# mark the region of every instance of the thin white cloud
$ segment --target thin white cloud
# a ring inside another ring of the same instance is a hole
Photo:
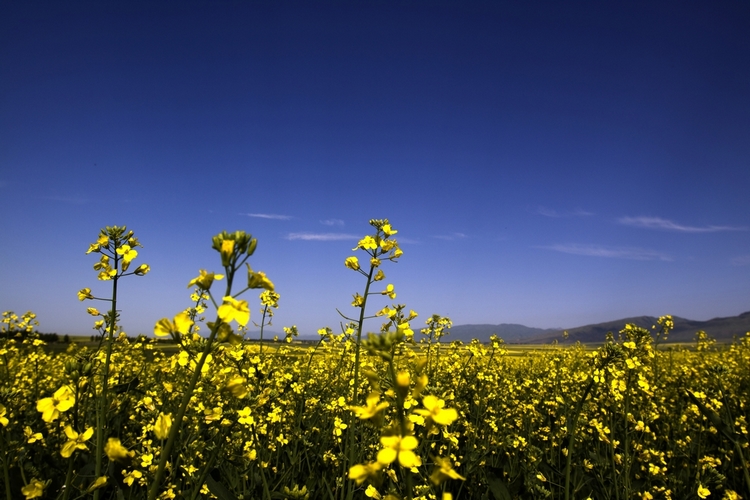
[[[289,220],[293,218],[292,216],[275,214],[253,213],[245,213],[239,215],[244,215],[250,217],[267,219],[278,220]]]
[[[732,259],[731,262],[733,265],[740,266],[750,265],[750,255],[741,255],[743,256],[738,256]]]
[[[637,248],[608,247],[596,245],[573,244],[557,244],[549,246],[540,246],[535,248],[540,248],[569,254],[598,257],[627,259],[634,260],[654,260],[671,261],[672,259],[669,255],[652,250]]]
[[[291,240],[320,241],[328,241],[351,240],[356,241],[360,238],[355,235],[340,233],[321,233],[301,232],[296,233],[289,233],[286,237],[286,239]]]
[[[622,217],[618,219],[619,224],[649,229],[656,229],[676,231],[690,233],[716,232],[725,231],[742,231],[747,230],[747,227],[727,226],[687,226],[679,224],[669,220],[658,217],[652,217],[643,216],[639,217]]]
[[[464,233],[456,232],[446,235],[437,235],[433,236],[434,238],[451,241],[452,240],[463,239],[467,237]]]
[[[562,212],[552,209],[547,208],[540,205],[534,213],[548,217],[557,218],[568,217],[591,216],[595,214],[585,211],[581,209],[577,209],[572,211]]]
[[[344,226],[345,224],[343,220],[339,219],[328,219],[324,220],[321,220],[320,223],[327,226]]]

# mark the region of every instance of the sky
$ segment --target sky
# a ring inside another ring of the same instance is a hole
[[[355,2],[171,2],[134,0],[126,2],[3,2],[0,11],[0,309],[37,313],[41,332],[92,335],[93,319],[75,293],[86,286],[102,298],[111,293],[111,282],[97,282],[96,256],[84,253],[105,225],[128,225],[144,244],[134,264],[149,263],[149,275],[121,279],[117,299],[125,332],[150,334],[157,319],[173,316],[190,305],[188,283],[201,270],[222,271],[210,237],[222,231],[247,230],[259,242],[250,264],[270,277],[281,296],[272,331],[296,324],[303,335],[327,326],[339,331],[340,312],[353,315],[352,295],[364,290],[364,278],[343,266],[358,240],[370,232],[369,218],[389,218],[404,253],[398,263],[385,262],[382,269],[398,294],[394,301],[373,295],[371,312],[395,301],[419,312],[413,326],[421,327],[432,313],[450,317],[455,324],[517,323],[540,328],[567,328],[633,316],[670,314],[698,321],[750,311],[750,2],[705,2],[426,2],[359,1]],[[257,291],[245,293],[255,322],[260,318]],[[376,332],[381,322],[370,319],[365,329]]]

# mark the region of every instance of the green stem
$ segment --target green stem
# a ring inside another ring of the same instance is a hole
[[[371,263],[363,296],[363,301],[357,326],[357,337],[355,346],[355,350],[353,395],[350,404],[354,405],[358,404],[359,390],[359,369],[360,357],[361,337],[367,300],[375,267]],[[353,413],[349,413],[348,422],[348,436],[346,460],[344,462],[345,466],[344,470],[347,470],[346,466],[351,466],[355,461],[355,438]],[[346,490],[348,490],[346,498],[352,500],[354,491],[350,481]]]
[[[585,389],[582,397],[577,404],[573,418],[570,427],[567,458],[566,460],[565,479],[565,500],[570,500],[570,482],[571,466],[576,430],[578,422],[578,418],[582,410],[584,404],[594,384],[594,380],[591,379]]]
[[[177,414],[173,420],[166,443],[161,452],[160,460],[148,498],[152,500],[156,499],[163,477],[168,459],[176,440],[181,424],[195,387],[202,373],[202,369],[213,342],[217,334],[220,321],[221,320],[217,319],[192,376],[179,408]]]
[[[109,407],[108,398],[108,381],[114,331],[116,326],[117,296],[118,275],[114,275],[113,280],[112,305],[110,313],[110,322],[107,343],[107,351],[103,373],[102,388],[102,392],[99,398],[97,417],[95,468],[95,478],[101,477],[104,440],[105,414]],[[119,257],[115,247],[113,269],[117,272],[119,261]],[[98,488],[94,493],[94,500],[98,500],[100,491]]]

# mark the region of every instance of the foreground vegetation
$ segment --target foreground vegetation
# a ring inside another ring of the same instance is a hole
[[[0,491],[8,498],[203,498],[236,499],[462,498],[495,499],[531,498],[630,499],[750,498],[748,418],[750,413],[750,333],[731,345],[717,346],[701,331],[692,349],[659,349],[673,325],[670,316],[662,317],[651,332],[629,324],[595,350],[550,345],[530,356],[512,356],[499,338],[488,344],[445,342],[451,320],[434,315],[415,333],[417,314],[401,304],[386,305],[368,317],[367,303],[383,295],[395,300],[394,286],[384,282],[383,264],[402,255],[388,220],[373,220],[374,233],[361,239],[356,249],[368,259],[362,267],[357,256],[346,258],[345,267],[363,276],[363,292],[353,295],[353,317],[345,316],[341,334],[323,327],[318,344],[306,347],[295,345],[296,327],[284,328],[286,340],[245,343],[251,306],[239,297],[250,289],[260,290],[260,338],[280,300],[269,278],[246,265],[257,244],[247,233],[220,233],[212,242],[221,258],[223,275],[202,270],[190,283],[192,306],[156,324],[154,334],[175,341],[177,349],[159,349],[151,338],[128,339],[116,317],[117,280],[149,273],[147,264],[129,271],[139,243],[132,233],[121,227],[106,227],[88,252],[100,255],[95,267],[101,280],[112,283],[112,296],[98,299],[88,288],[78,291],[80,300],[106,300],[109,313],[90,308],[100,340],[95,347],[72,344],[63,352],[50,351],[34,334],[34,314],[3,316],[4,339],[0,340]],[[364,320],[377,317],[382,323],[379,333],[365,334]],[[240,269],[248,278],[237,293]],[[208,309],[216,311],[211,321],[205,319]]]

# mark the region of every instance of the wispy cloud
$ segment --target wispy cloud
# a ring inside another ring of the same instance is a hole
[[[452,240],[463,239],[467,237],[467,235],[463,233],[458,232],[454,232],[447,235],[438,235],[432,236],[435,238],[445,240]]]
[[[292,216],[275,214],[251,213],[244,213],[239,215],[244,215],[250,217],[267,219],[278,220],[289,220],[293,218]]]
[[[340,233],[321,233],[301,232],[296,233],[289,233],[285,239],[292,240],[321,241],[355,240],[356,241],[360,238],[355,235]]]
[[[339,219],[328,219],[324,220],[321,220],[320,223],[327,226],[344,226],[345,224],[343,220]]]
[[[743,256],[738,256],[732,259],[731,262],[733,265],[740,266],[750,265],[750,255],[741,255]]]
[[[539,205],[535,212],[539,215],[555,218],[569,217],[590,216],[594,215],[593,213],[585,211],[581,209],[577,209],[572,211],[565,211],[561,212],[556,210],[547,208]]]
[[[748,229],[747,227],[729,226],[688,226],[679,224],[669,220],[658,217],[652,217],[642,216],[640,217],[622,217],[617,220],[621,224],[641,228],[667,230],[691,233],[730,231],[743,231]]]
[[[570,254],[587,256],[636,260],[654,260],[671,261],[672,259],[669,255],[652,250],[637,248],[609,247],[595,245],[573,244],[557,244],[549,246],[543,246],[535,247]]]

